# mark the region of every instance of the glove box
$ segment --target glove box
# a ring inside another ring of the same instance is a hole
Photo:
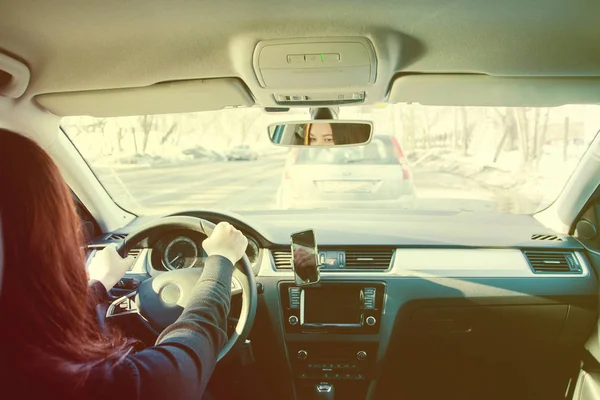
[[[404,333],[414,340],[439,344],[451,342],[464,350],[470,347],[475,351],[495,349],[500,350],[504,347],[511,349],[516,349],[522,346],[529,350],[558,343],[570,339],[561,337],[566,328],[570,306],[563,304],[553,305],[490,305],[468,306],[430,307],[415,310],[410,317],[408,327],[403,329]]]

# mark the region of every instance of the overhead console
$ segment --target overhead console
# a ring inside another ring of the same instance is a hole
[[[330,38],[289,39],[262,41],[256,46],[253,62],[255,72],[261,87],[271,89],[276,103],[284,105],[304,105],[362,103],[366,95],[364,88],[375,83],[377,76],[377,59],[373,45],[367,38],[357,37]]]

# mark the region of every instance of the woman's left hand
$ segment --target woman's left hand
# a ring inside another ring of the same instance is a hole
[[[95,253],[94,257],[89,264],[88,271],[89,279],[99,281],[103,284],[107,291],[112,289],[115,284],[122,278],[129,269],[135,260],[134,257],[130,256],[123,258],[118,254],[116,244],[112,244]]]

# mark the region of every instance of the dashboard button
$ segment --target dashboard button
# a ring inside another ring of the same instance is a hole
[[[357,354],[357,358],[359,361],[363,361],[363,360],[367,359],[367,353],[364,351],[358,351]]]
[[[307,351],[303,350],[299,350],[297,354],[297,358],[301,360],[303,360],[307,359],[308,355]]]
[[[374,326],[376,323],[377,322],[375,317],[371,316],[368,316],[366,319],[366,324],[369,326]]]
[[[288,322],[293,326],[297,325],[298,321],[298,318],[294,315],[293,315],[289,317]],[[367,324],[368,322],[368,318],[367,319]],[[372,318],[373,317],[368,317],[370,318]]]

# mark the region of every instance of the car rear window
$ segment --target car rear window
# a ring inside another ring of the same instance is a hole
[[[375,137],[369,144],[365,146],[330,148],[312,148],[308,149],[304,148],[299,150],[298,157],[295,164],[307,164],[332,165],[347,164],[370,165],[400,164],[398,158],[395,154],[395,151],[390,138]]]

